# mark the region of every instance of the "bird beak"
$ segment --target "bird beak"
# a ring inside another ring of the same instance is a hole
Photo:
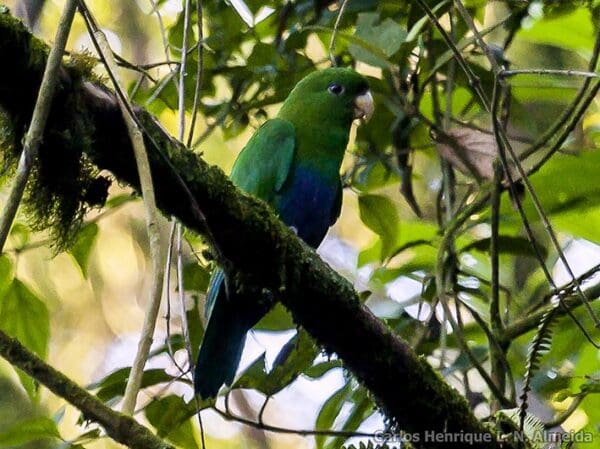
[[[355,98],[354,119],[363,118],[366,122],[370,119],[373,113],[374,109],[374,103],[372,95],[370,90],[367,90],[365,93]]]

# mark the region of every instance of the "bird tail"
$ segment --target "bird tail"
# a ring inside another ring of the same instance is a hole
[[[240,311],[235,302],[228,298],[223,281],[222,271],[218,270],[212,277],[208,297],[212,303],[209,308],[210,315],[207,328],[200,349],[195,369],[195,391],[203,399],[215,397],[223,384],[231,385],[238,367],[245,342],[246,334],[253,325]]]

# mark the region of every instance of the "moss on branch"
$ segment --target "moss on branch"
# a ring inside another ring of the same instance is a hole
[[[426,441],[424,432],[461,432],[486,435],[487,441],[468,446],[475,448],[496,448],[500,447],[484,425],[477,420],[463,397],[441,379],[426,361],[420,358],[382,322],[361,306],[351,285],[325,263],[274,216],[265,204],[238,192],[220,169],[209,165],[168,135],[150,114],[138,107],[136,115],[144,131],[153,175],[158,207],[167,215],[175,216],[188,227],[206,235],[209,229],[212,243],[217,245],[221,263],[244,274],[253,283],[278,293],[278,298],[291,312],[296,322],[305,328],[317,342],[328,351],[337,353],[346,366],[366,387],[387,416],[406,432],[422,434],[418,447],[464,447],[464,443]],[[76,135],[83,143],[76,149],[98,168],[109,170],[115,177],[139,190],[139,182],[130,142],[114,96],[110,91],[93,80],[86,81],[86,72],[66,69],[62,89],[63,101],[57,102],[50,128],[59,129],[62,141],[68,141]],[[0,15],[0,54],[11,63],[12,69],[0,71],[0,104],[21,125],[33,106],[46,52],[45,46],[30,35],[26,29],[8,15]],[[68,121],[71,106],[77,109],[76,122],[83,125],[72,128]],[[53,139],[49,138],[39,152],[52,152]],[[200,208],[202,218],[194,211],[193,202]]]

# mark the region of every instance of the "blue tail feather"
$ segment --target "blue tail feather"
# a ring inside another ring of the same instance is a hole
[[[231,385],[233,381],[238,367],[245,342],[246,334],[254,323],[242,314],[231,299],[227,297],[223,282],[223,274],[215,273],[218,277],[217,282],[211,281],[208,297],[212,303],[208,305],[210,313],[209,321],[199,353],[195,369],[195,389],[198,395],[203,399],[215,397],[223,384]]]

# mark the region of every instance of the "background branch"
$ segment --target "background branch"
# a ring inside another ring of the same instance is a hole
[[[141,190],[145,208],[146,225],[152,262],[152,286],[146,309],[143,327],[137,351],[124,395],[122,409],[123,413],[132,414],[135,409],[137,396],[141,385],[143,372],[153,340],[153,336],[162,296],[164,273],[165,269],[162,260],[161,242],[159,226],[161,218],[156,206],[152,176],[143,137],[141,132],[130,113],[131,105],[124,103],[128,99],[119,82],[114,57],[104,33],[99,30],[93,30],[90,26],[89,30],[98,46],[98,50],[106,64],[106,69],[112,73],[112,78],[115,82],[115,89],[122,91],[124,100],[119,101],[119,106],[128,131],[136,161],[137,170],[140,178]]]
[[[96,397],[80,387],[62,373],[47,364],[15,339],[10,337],[0,330],[0,355],[13,365],[19,368],[57,395],[63,398],[82,412],[85,419],[99,423],[111,438],[133,449],[170,449],[171,447],[133,419],[111,409]]]

